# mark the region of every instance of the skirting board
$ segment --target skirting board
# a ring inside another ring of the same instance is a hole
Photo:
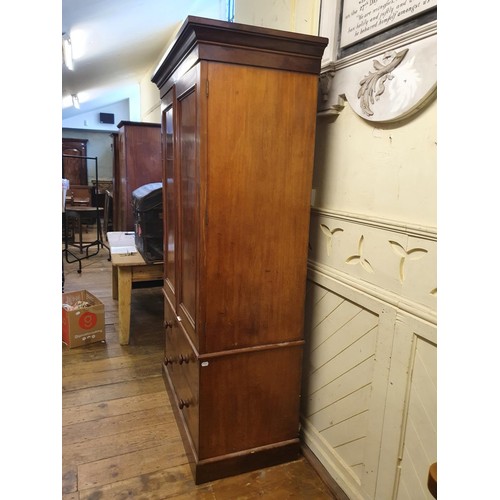
[[[307,445],[305,443],[301,443],[301,449],[302,453],[305,458],[320,477],[332,494],[334,500],[349,500],[349,498],[336,482],[334,480],[322,464]]]

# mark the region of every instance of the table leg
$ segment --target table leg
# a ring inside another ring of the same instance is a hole
[[[112,298],[115,300],[119,299],[118,298],[118,277],[117,266],[112,266]]]
[[[82,214],[78,213],[78,218],[79,236],[79,243],[80,253],[83,253],[83,239],[82,228],[81,215]]]
[[[130,328],[130,312],[131,302],[132,280],[132,268],[125,266],[118,266],[118,298],[119,304],[118,308],[119,314],[119,343],[126,346],[129,342]]]

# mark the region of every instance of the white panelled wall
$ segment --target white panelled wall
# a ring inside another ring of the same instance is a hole
[[[302,407],[304,441],[350,498],[377,499],[432,499],[426,485],[429,466],[437,459],[436,440],[436,271],[436,232],[431,228],[401,224],[313,207],[310,231],[310,251],[305,328],[306,346],[303,380]]]

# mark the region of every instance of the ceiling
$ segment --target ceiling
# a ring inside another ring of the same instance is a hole
[[[137,94],[138,84],[147,72],[158,63],[172,37],[187,16],[192,15],[220,19],[225,19],[227,0],[62,0],[62,33],[68,34],[71,38],[74,56],[74,70],[70,71],[62,63],[62,120],[84,113],[111,105]],[[71,104],[71,94],[79,94],[80,109],[74,108]]]

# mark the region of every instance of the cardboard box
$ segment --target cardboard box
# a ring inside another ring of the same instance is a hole
[[[100,341],[105,341],[105,328],[104,305],[102,302],[89,292],[85,290],[62,293],[62,341],[70,348],[72,348]],[[68,310],[63,305],[68,305],[74,307],[78,305],[79,301],[90,303],[89,307],[76,308],[75,310]]]

